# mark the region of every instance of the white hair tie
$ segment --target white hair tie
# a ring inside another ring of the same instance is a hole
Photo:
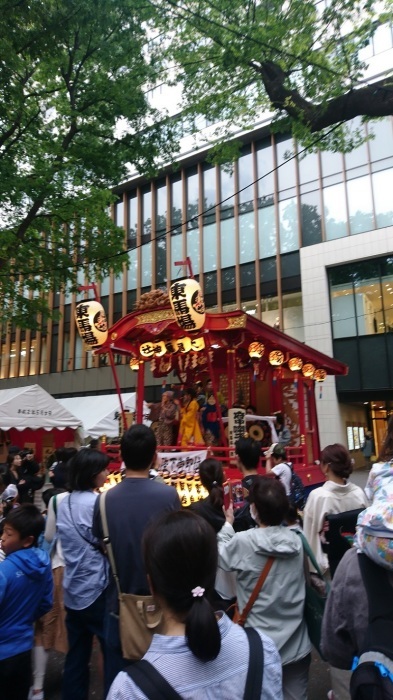
[[[199,597],[203,597],[205,590],[203,587],[198,586],[191,590],[192,595],[194,598]]]

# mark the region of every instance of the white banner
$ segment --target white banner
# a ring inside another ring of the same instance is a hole
[[[207,450],[203,450],[199,451],[177,452],[176,453],[168,452],[158,452],[158,463],[156,467],[158,471],[168,470],[171,473],[179,472],[194,473],[198,471],[200,463],[207,458]]]

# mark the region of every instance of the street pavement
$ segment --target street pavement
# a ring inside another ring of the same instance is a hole
[[[329,673],[329,668],[328,664],[322,661],[317,653],[313,651],[309,677],[309,693],[308,700],[324,700],[330,688]],[[45,700],[61,700],[61,680],[63,668],[64,658],[62,654],[54,652],[50,652],[45,684]],[[102,677],[98,645],[94,645],[91,664],[91,676],[89,700],[102,700]],[[351,478],[352,481],[363,488],[366,484],[368,473],[367,469],[355,470]],[[71,697],[65,700],[73,700]]]

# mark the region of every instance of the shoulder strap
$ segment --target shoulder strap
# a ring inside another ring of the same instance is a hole
[[[56,493],[53,497],[53,509],[55,517],[56,519],[57,517],[57,495]]]
[[[261,700],[262,692],[264,665],[264,653],[262,640],[258,632],[253,628],[246,628],[245,631],[247,635],[249,644],[250,652],[249,663],[244,694],[244,700]]]
[[[161,674],[156,670],[154,666],[147,661],[143,659],[129,666],[124,670],[145,695],[150,700],[182,700],[181,697]]]
[[[259,594],[262,587],[273,564],[275,558],[271,556],[268,558],[248,601],[239,618],[238,623],[243,626],[251,610],[253,605]]]
[[[109,533],[105,503],[107,491],[105,489],[99,496],[99,506],[104,542],[111,568],[113,576],[115,580],[118,593],[119,597],[122,595],[114,556],[112,545],[110,540]]]
[[[324,579],[323,574],[317,562],[313,552],[306,538],[303,533],[299,530],[295,530],[300,537],[302,542],[303,548],[306,554],[307,555],[320,578]]]

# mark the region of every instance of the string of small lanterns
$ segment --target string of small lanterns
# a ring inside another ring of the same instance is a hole
[[[297,372],[302,371],[303,376],[306,378],[311,378],[318,382],[322,382],[326,379],[327,373],[325,369],[321,368],[317,368],[311,363],[303,363],[303,360],[299,357],[293,357],[288,360],[288,367],[293,372]],[[262,358],[265,351],[265,347],[263,343],[256,341],[249,344],[248,353],[251,359],[258,360]],[[270,364],[274,367],[279,367],[284,364],[285,360],[284,354],[280,349],[270,351],[268,358]]]

